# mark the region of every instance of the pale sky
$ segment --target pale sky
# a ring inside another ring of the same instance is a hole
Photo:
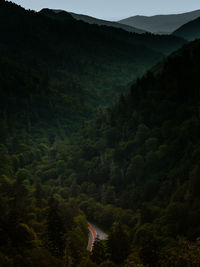
[[[170,14],[186,12],[192,11],[200,8],[200,0],[14,0],[12,1],[26,8],[27,9],[40,10],[44,8],[60,9],[80,14],[83,14],[99,18],[110,20],[117,20],[131,16],[138,15],[146,15],[148,16],[160,14]]]

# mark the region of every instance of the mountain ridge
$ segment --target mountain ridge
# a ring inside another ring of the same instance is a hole
[[[175,36],[183,38],[189,41],[192,41],[196,39],[200,38],[200,17],[198,17],[198,18],[187,23],[183,25],[171,34],[173,34]]]
[[[109,266],[124,267],[136,266],[161,267],[200,266],[200,171],[200,40],[186,44],[183,39],[171,36],[156,36],[152,34],[134,34],[112,27],[93,25],[73,19],[65,13],[57,16],[51,13],[42,14],[25,10],[7,1],[1,1],[0,10],[0,180],[0,265],[8,267],[18,266],[23,267]],[[86,251],[88,240],[88,220],[101,226],[108,234],[108,239],[102,242],[97,238],[94,243],[92,254]],[[101,105],[106,93],[110,92],[113,97],[121,84],[136,78],[127,94],[123,94],[107,108]],[[168,54],[180,47],[182,48],[167,57]]]
[[[162,33],[169,34],[173,32],[181,26],[186,23],[200,16],[200,10],[195,10],[193,11],[184,13],[176,14],[163,15],[145,16],[140,16],[140,15],[128,17],[117,22],[122,23],[131,26],[140,27],[140,28],[153,33],[157,33],[161,32]]]
[[[106,20],[100,19],[87,15],[79,14],[71,12],[68,12],[64,10],[60,10],[50,9],[51,10],[57,14],[63,13],[65,12],[69,14],[71,14],[74,19],[83,21],[90,24],[95,24],[105,26],[109,26],[122,29],[127,31],[129,32],[133,32],[141,34],[146,32],[146,31],[139,29],[126,25],[124,25],[120,23],[112,21],[108,21]],[[43,8],[40,12],[42,13],[43,12]]]

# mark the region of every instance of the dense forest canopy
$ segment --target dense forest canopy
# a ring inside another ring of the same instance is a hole
[[[170,53],[184,44],[185,40],[170,36],[159,36],[148,34],[134,34],[110,27],[91,25],[74,19],[69,15],[66,20],[46,14],[28,11],[10,2],[0,1],[0,174],[0,266],[4,267],[49,266],[93,266],[146,266],[150,267],[163,266],[200,266],[200,260],[200,216],[199,168],[200,146],[199,140],[200,124],[200,86],[200,40],[184,45],[181,49],[166,57]],[[101,226],[109,235],[106,241],[96,240],[92,254],[86,251],[88,239],[88,220]],[[127,83],[133,84],[129,93]],[[141,75],[149,68],[147,74]],[[113,104],[105,108],[111,101]]]
[[[139,257],[144,266],[186,266],[190,264],[197,267],[200,263],[199,244],[197,239],[200,235],[199,220],[200,196],[199,187],[199,153],[200,149],[199,136],[200,127],[199,118],[200,89],[199,85],[200,53],[200,41],[196,41],[184,47],[170,56],[161,64],[154,68],[132,86],[131,93],[127,96],[122,96],[119,101],[105,112],[100,113],[97,119],[91,124],[86,125],[84,129],[76,136],[76,140],[72,146],[66,160],[66,167],[80,191],[77,195],[80,199],[80,205],[90,220],[94,220],[107,229],[111,227],[114,221],[128,227],[130,247]],[[122,259],[116,259],[115,251],[111,258],[117,263],[124,260],[127,255]],[[81,192],[85,194],[85,198],[79,196]]]

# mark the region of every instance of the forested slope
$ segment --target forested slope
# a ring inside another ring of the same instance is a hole
[[[66,164],[67,176],[73,178],[79,189],[79,197],[80,205],[90,219],[108,228],[112,225],[113,221],[119,222],[123,225],[128,225],[129,241],[129,249],[133,251],[133,260],[137,252],[142,263],[149,266],[196,266],[200,265],[199,243],[193,243],[200,235],[199,220],[200,196],[199,187],[199,161],[200,145],[199,141],[200,125],[199,109],[200,99],[199,75],[200,63],[200,40],[186,46],[180,51],[176,52],[134,84],[129,95],[121,98],[115,105],[106,112],[100,113],[96,122],[85,127],[68,153]],[[126,256],[117,257],[113,250],[112,258],[114,262],[118,263],[124,260]],[[110,247],[122,250],[120,235],[118,240],[118,246],[115,241]],[[114,233],[121,231],[114,226]],[[85,194],[84,198],[80,192]]]
[[[192,43],[168,58],[135,83],[128,97],[121,97],[119,101],[105,112],[99,109],[97,119],[88,122],[97,106],[110,102],[117,88],[130,81],[172,50],[182,45],[184,40],[171,37],[157,37],[153,35],[133,35],[120,30],[77,22],[70,18],[64,24],[62,20],[52,19],[31,11],[27,11],[9,2],[1,1],[0,6],[0,157],[0,265],[12,267],[41,266],[96,266],[107,260],[106,266],[121,265],[126,267],[126,261],[154,266],[161,263],[165,266],[175,266],[176,256],[193,250],[194,258],[185,260],[198,262],[198,243],[192,243],[199,235],[199,194],[198,190],[199,128],[199,41]],[[108,242],[101,244],[91,257],[86,250],[88,233],[86,217],[110,231]],[[182,236],[190,241],[176,240],[176,236]],[[181,250],[186,242],[186,252]],[[159,52],[155,52],[157,46]]]
[[[189,41],[191,41],[199,38],[200,36],[200,18],[198,18],[196,19],[191,21],[185,24],[174,32],[173,34],[174,36],[178,36],[183,38]]]
[[[117,90],[116,85],[119,84],[118,90],[120,91],[120,86],[125,85],[162,57],[161,53],[140,45],[132,38],[131,34],[116,29],[98,26],[76,21],[75,19],[64,21],[50,18],[34,12],[28,11],[8,2],[2,1],[0,11],[1,54],[8,57],[20,64],[24,64],[40,72],[40,75],[46,75],[54,88],[67,91],[66,84],[75,83],[90,92],[91,98],[87,98],[88,102],[99,103],[105,104],[112,100]],[[183,44],[182,40],[172,39],[172,47]]]
[[[115,22],[108,21],[100,19],[95,18],[90,16],[73,13],[69,13],[63,10],[51,10],[43,9],[39,12],[44,14],[47,12],[49,12],[49,14],[52,17],[64,20],[70,17],[71,16],[77,20],[80,20],[90,24],[102,25],[111,27],[118,28],[125,30],[129,32],[141,33],[145,33],[145,31],[132,27]],[[52,11],[50,12],[48,11]]]
[[[170,51],[183,44],[184,40],[171,37],[164,38],[148,35],[134,35],[127,32],[109,27],[101,27],[77,21],[68,14],[66,20],[45,17],[52,15],[51,11],[46,10],[45,16],[31,11],[26,11],[22,8],[9,2],[1,1],[0,12],[0,31],[1,37],[0,44],[1,58],[0,62],[1,66],[1,109],[3,126],[2,131],[5,127],[9,129],[16,126],[21,129],[25,128],[34,131],[34,125],[38,124],[40,130],[54,127],[60,131],[64,130],[65,134],[78,127],[81,122],[92,115],[96,106],[103,105],[113,101],[122,91],[127,90],[127,83],[130,82],[160,59],[166,51]],[[147,40],[149,47],[144,46]]]

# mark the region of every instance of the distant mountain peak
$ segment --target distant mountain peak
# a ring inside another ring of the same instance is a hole
[[[186,23],[199,17],[200,17],[200,10],[195,10],[195,11],[178,14],[160,15],[148,16],[136,15],[138,16],[129,17],[125,19],[118,21],[120,23],[127,25],[145,30],[154,33],[170,34],[180,27]]]
[[[56,10],[45,8],[41,10],[40,13],[44,15],[53,19],[62,20],[60,21],[67,20],[73,20],[73,18],[71,14],[65,11],[61,10]]]

